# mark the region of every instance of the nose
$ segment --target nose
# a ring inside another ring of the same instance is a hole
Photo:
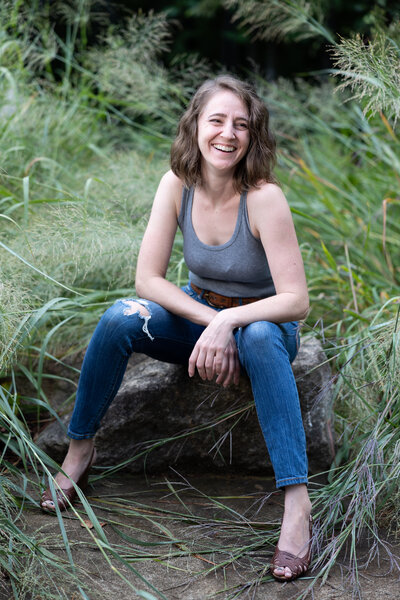
[[[231,139],[235,136],[234,131],[233,122],[227,119],[224,123],[223,128],[222,134],[225,138],[230,139]]]

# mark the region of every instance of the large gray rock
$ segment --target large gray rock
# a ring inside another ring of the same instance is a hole
[[[119,392],[104,419],[96,437],[99,465],[115,465],[128,460],[127,468],[132,472],[165,470],[171,465],[188,467],[194,470],[208,470],[230,465],[233,469],[251,472],[266,472],[272,469],[258,422],[249,381],[243,376],[239,386],[226,389],[196,377],[190,380],[184,367],[164,363],[142,356],[136,357],[129,365]],[[299,391],[311,472],[317,472],[329,466],[335,453],[332,428],[332,398],[330,390],[331,373],[320,343],[315,338],[303,341],[293,367]],[[66,452],[68,441],[63,428],[55,421],[41,433],[37,441],[38,445],[59,462]],[[70,415],[65,415],[61,421],[68,423]],[[168,437],[168,443],[158,443]]]

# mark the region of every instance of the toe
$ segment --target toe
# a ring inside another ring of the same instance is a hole
[[[273,571],[274,575],[280,578],[284,578],[289,580],[291,579],[293,575],[291,570],[289,567],[285,567],[281,566],[283,567],[275,567]]]
[[[289,569],[291,568],[285,567],[284,572],[285,577],[288,579],[290,579],[292,576],[292,571]]]

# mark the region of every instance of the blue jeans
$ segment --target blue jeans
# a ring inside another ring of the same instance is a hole
[[[148,308],[149,317],[136,313],[126,315],[130,310],[126,300],[119,300],[104,313],[92,337],[84,359],[73,413],[68,432],[69,436],[74,439],[92,438],[120,386],[130,355],[134,352],[143,353],[161,361],[187,365],[192,349],[205,327],[173,314],[154,302],[132,298]],[[298,348],[298,326],[296,322],[276,324],[266,321],[258,321],[238,329],[235,334],[241,366],[250,378],[258,417],[274,470],[277,487],[307,482],[308,467],[305,438],[297,389],[290,364],[295,358]],[[197,294],[188,284],[182,289],[197,301],[207,305],[206,300]]]

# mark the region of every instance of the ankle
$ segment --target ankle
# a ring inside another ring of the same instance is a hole
[[[78,466],[80,465],[84,466],[90,461],[93,454],[94,448],[93,440],[71,440],[71,442],[66,455],[63,462],[63,467],[69,468],[74,465]]]
[[[93,451],[94,445],[94,441],[91,437],[90,439],[77,440],[71,439],[68,451],[68,454],[71,456],[79,458],[79,457],[84,458],[91,455]]]
[[[296,512],[297,514],[301,514],[308,518],[311,512],[312,506],[311,502],[309,498],[307,486],[303,484],[298,484],[300,485],[288,486],[285,489],[285,494],[284,507],[285,513],[291,513]]]

